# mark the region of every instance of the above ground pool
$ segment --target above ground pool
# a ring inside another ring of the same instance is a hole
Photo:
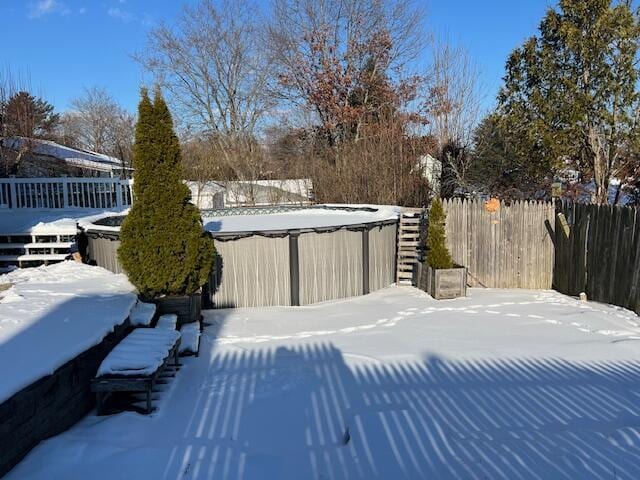
[[[396,240],[399,208],[384,206],[319,205],[311,207],[264,207],[206,210],[202,212],[203,226],[213,237],[216,249],[213,273],[208,285],[208,297],[216,308],[292,305],[304,305],[365,294],[392,284],[395,280]],[[119,245],[119,228],[125,216],[117,215],[96,220],[83,226],[88,240],[87,257],[98,265],[115,272],[121,272],[116,253]]]

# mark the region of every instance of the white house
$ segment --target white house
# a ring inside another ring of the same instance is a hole
[[[232,181],[186,182],[191,191],[193,203],[201,209],[254,206],[289,205],[308,205],[314,202],[312,183],[311,179],[285,179],[279,180]]]

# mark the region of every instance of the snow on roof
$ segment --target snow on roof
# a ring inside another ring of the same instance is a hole
[[[72,165],[95,170],[109,172],[116,170],[122,170],[123,164],[120,159],[103,154],[86,150],[77,149],[61,145],[53,141],[20,137],[11,137],[3,140],[3,144],[8,148],[18,150],[26,146],[35,154],[51,157]]]
[[[55,265],[16,270],[0,277],[0,283],[12,283],[13,287],[0,294],[0,383],[0,403],[35,381],[54,372],[57,368],[98,343],[118,325],[125,321],[137,298],[134,289],[124,274],[114,274],[102,268],[71,262],[64,262]]]

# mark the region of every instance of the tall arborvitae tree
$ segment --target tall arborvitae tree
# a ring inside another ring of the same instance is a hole
[[[595,201],[606,202],[610,179],[619,172],[626,162],[624,151],[634,142],[638,132],[637,52],[640,39],[640,27],[637,14],[633,11],[629,0],[560,0],[558,10],[550,9],[541,23],[539,36],[531,38],[520,48],[513,52],[508,61],[505,83],[499,97],[499,108],[508,134],[514,137],[512,144],[518,146],[520,155],[539,165],[541,171],[550,172],[563,166],[568,159],[587,181],[592,178],[596,185]]]
[[[214,252],[213,242],[204,231],[199,211],[190,201],[189,189],[183,184],[180,163],[180,149],[178,139],[174,132],[172,117],[158,88],[152,103],[146,90],[142,92],[135,138],[133,165],[135,170],[134,179],[134,203],[122,226],[120,235],[121,245],[118,252],[119,258],[130,280],[144,297],[155,297],[163,295],[182,295],[196,292],[208,279],[211,269]]]
[[[429,215],[429,222],[427,236],[427,264],[434,269],[447,269],[453,267],[453,262],[450,254],[446,246],[446,242],[445,225],[446,217],[441,200],[436,197],[432,202]]]

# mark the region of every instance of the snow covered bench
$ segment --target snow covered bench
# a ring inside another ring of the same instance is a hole
[[[96,393],[97,405],[97,413],[101,413],[105,399],[109,395],[116,392],[146,392],[146,412],[150,413],[152,409],[151,398],[151,392],[158,378],[173,359],[173,365],[179,366],[178,355],[180,344],[180,333],[175,330],[140,328],[135,330],[126,337],[109,353],[100,366],[96,375],[91,384],[92,391]]]

